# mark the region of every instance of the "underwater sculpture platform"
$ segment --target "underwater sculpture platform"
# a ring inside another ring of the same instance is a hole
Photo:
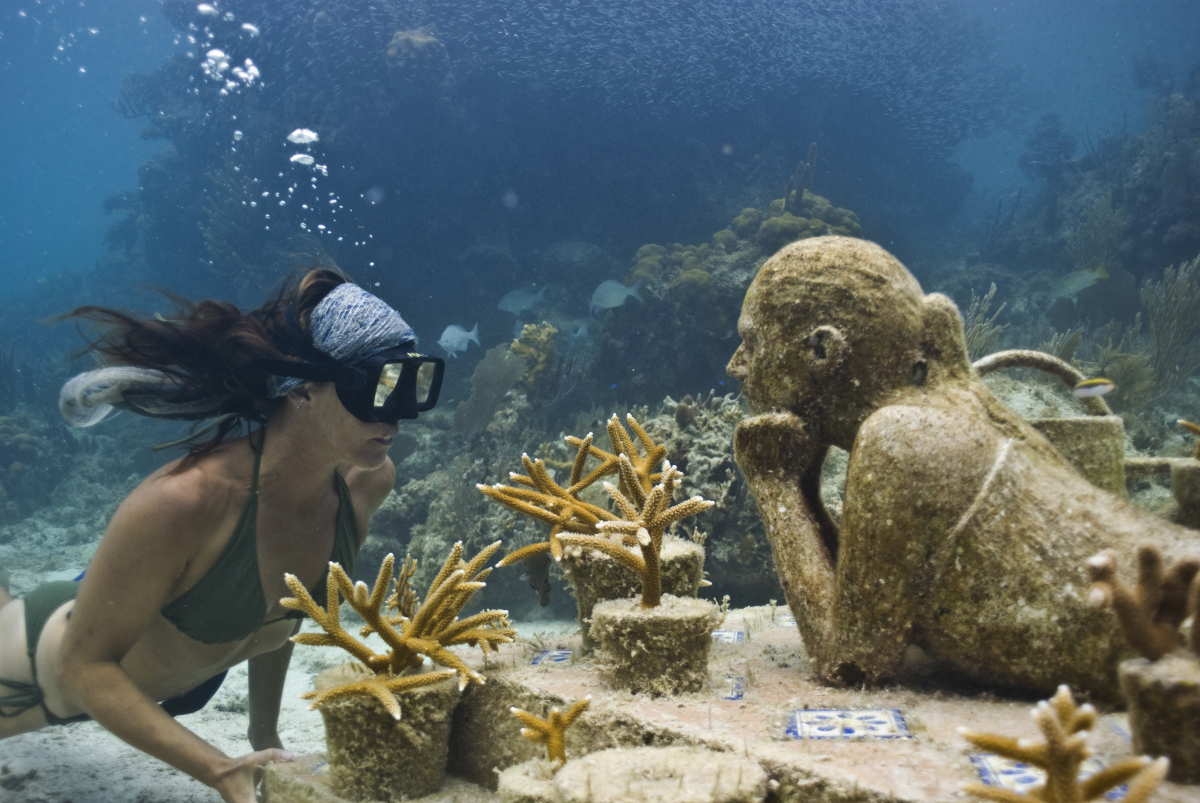
[[[931,681],[932,666],[913,654],[904,683],[879,689],[833,688],[811,681],[804,646],[786,606],[732,609],[717,631],[709,663],[711,683],[706,692],[659,698],[608,691],[596,664],[579,654],[579,635],[525,640],[503,647],[484,664],[478,651],[462,652],[465,659],[488,676],[486,685],[467,688],[453,718],[448,785],[425,801],[496,800],[497,771],[542,755],[543,749],[519,736],[520,724],[508,711],[514,706],[540,715],[591,694],[591,706],[567,733],[566,748],[570,759],[611,747],[690,745],[743,754],[759,762],[771,780],[767,800],[775,803],[970,799],[959,787],[968,782],[1000,783],[1020,793],[1036,782],[1033,772],[975,750],[956,732],[961,727],[1018,737],[1040,736],[1030,714],[1036,698],[1005,698],[989,693],[948,691],[946,684]],[[317,756],[269,768],[264,786],[266,803],[339,803],[317,775],[308,775],[321,762]],[[1123,712],[1103,711],[1088,742],[1094,751],[1085,773],[1130,757],[1128,720]],[[1164,783],[1152,799],[1166,803],[1200,803],[1200,788]]]

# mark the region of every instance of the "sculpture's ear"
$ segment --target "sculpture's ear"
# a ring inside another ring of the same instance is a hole
[[[970,371],[970,363],[965,342],[964,325],[958,309],[950,298],[940,293],[932,293],[924,296],[922,314],[922,350],[929,363],[939,366],[944,376],[967,376]]]

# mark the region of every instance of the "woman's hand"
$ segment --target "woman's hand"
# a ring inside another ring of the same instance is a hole
[[[262,768],[269,764],[291,761],[294,755],[289,751],[275,748],[250,753],[238,758],[230,759],[227,766],[220,772],[213,786],[227,803],[256,803],[256,787],[262,776]]]

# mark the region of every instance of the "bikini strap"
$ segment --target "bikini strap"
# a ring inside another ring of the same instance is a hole
[[[249,435],[248,441],[254,454],[254,459],[252,473],[252,480],[250,488],[251,495],[257,495],[260,466],[263,448],[263,443],[255,447],[254,440],[254,435],[262,432],[263,441],[265,444],[265,426],[259,429]]]

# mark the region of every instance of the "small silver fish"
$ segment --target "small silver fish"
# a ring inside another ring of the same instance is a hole
[[[520,578],[529,583],[530,587],[539,593],[541,607],[546,607],[549,603],[551,587],[549,576],[549,572],[552,559],[549,553],[544,552],[533,555],[522,562],[524,570]]]
[[[457,325],[448,325],[438,340],[439,345],[452,357],[456,357],[457,352],[466,350],[470,341],[480,345],[478,334],[478,322],[470,332]]]
[[[589,312],[593,313],[599,310],[615,308],[624,305],[628,297],[633,297],[642,302],[642,298],[638,292],[643,284],[640,278],[633,286],[629,287],[616,280],[607,280],[600,284],[593,293],[590,301]]]
[[[543,286],[541,290],[535,294],[524,288],[511,291],[507,293],[500,299],[498,306],[500,310],[519,315],[521,313],[543,302],[547,286]]]

